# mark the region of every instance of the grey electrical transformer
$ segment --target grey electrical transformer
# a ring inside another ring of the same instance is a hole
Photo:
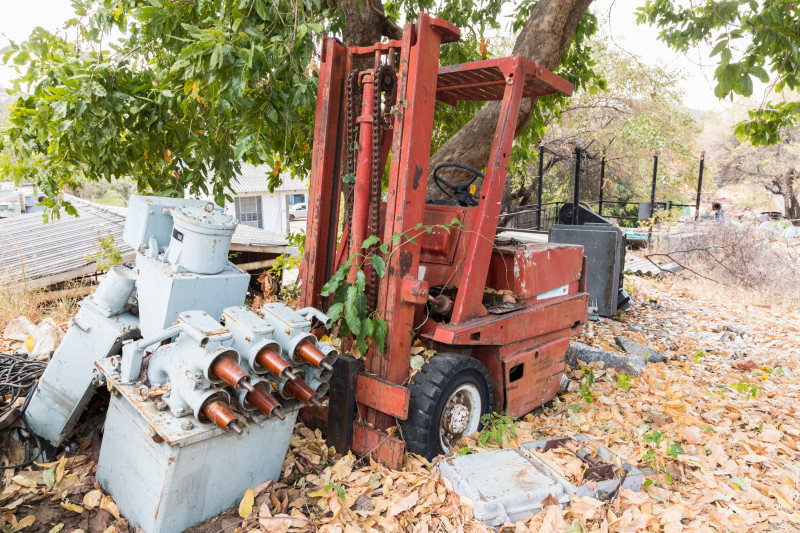
[[[123,238],[137,253],[134,268],[114,266],[94,293],[85,300],[41,380],[25,415],[33,431],[57,446],[69,439],[96,386],[104,384],[111,392],[96,479],[114,499],[124,517],[148,533],[177,533],[232,506],[250,486],[278,478],[298,412],[303,404],[319,405],[338,354],[331,344],[319,341],[311,332],[313,320],[328,326],[329,318],[313,307],[295,310],[279,302],[268,303],[259,312],[244,306],[250,276],[228,261],[229,245],[237,222],[212,203],[193,200],[135,196],[131,199]]]

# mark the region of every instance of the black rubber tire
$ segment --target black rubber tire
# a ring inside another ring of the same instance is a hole
[[[481,417],[490,412],[492,403],[492,389],[486,378],[488,372],[482,363],[476,359],[465,355],[450,353],[439,353],[431,358],[412,379],[410,387],[409,419],[400,422],[401,428],[407,451],[418,454],[430,460],[438,455],[449,452],[443,449],[439,436],[439,426],[443,410],[452,393],[463,384],[470,383],[476,385],[481,397]]]
[[[291,221],[295,221],[295,216],[292,214],[290,214],[289,219]]]

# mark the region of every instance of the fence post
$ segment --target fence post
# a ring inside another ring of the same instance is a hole
[[[575,155],[576,161],[575,165],[574,188],[572,223],[574,225],[578,225],[579,193],[580,195],[580,171],[581,149],[580,147],[575,147]]]
[[[648,248],[651,242],[653,225],[655,221],[655,202],[657,179],[658,159],[660,152],[656,149],[653,156],[653,168],[650,203],[650,217],[653,221],[650,226],[648,234]]]
[[[538,200],[537,217],[537,231],[541,231],[541,216],[542,202],[543,180],[543,167],[544,147],[542,143],[539,143],[539,148],[538,189],[537,202]]]
[[[603,213],[603,206],[604,186],[605,178],[604,180],[605,172],[605,166],[606,160],[604,154],[601,159],[600,178],[599,201],[598,209],[598,213],[601,217]]]
[[[702,151],[701,155],[697,188],[696,209],[695,220],[698,220],[699,215],[700,211],[701,198],[702,184],[704,168],[704,163],[705,151]]]

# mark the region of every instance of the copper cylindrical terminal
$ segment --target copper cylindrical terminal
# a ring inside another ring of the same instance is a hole
[[[310,364],[315,368],[319,368],[323,362],[332,370],[332,367],[325,361],[326,355],[310,342],[306,340],[299,343],[295,350],[296,354],[303,360]]]
[[[255,362],[277,377],[294,380],[296,378],[291,370],[291,366],[279,353],[269,346],[264,346],[255,357]]]
[[[250,376],[236,362],[231,355],[225,353],[216,358],[210,368],[211,372],[221,380],[237,389],[246,390],[249,392],[254,389],[250,383]]]
[[[309,404],[317,405],[313,400],[318,401],[314,390],[302,380],[297,380],[295,381],[287,381],[284,385],[284,390],[289,392],[293,396],[305,404]]]
[[[236,422],[237,416],[226,403],[220,400],[214,400],[204,405],[201,409],[201,413],[210,420],[224,430],[229,428],[241,435],[241,429]]]
[[[275,416],[282,420],[286,419],[285,418],[282,412],[282,408],[280,404],[265,388],[262,384],[257,384],[254,389],[245,396],[246,401],[253,405],[260,411],[270,417]]]

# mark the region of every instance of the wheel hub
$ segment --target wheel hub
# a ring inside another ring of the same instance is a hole
[[[451,408],[445,421],[447,428],[450,433],[463,433],[467,427],[469,419],[469,410],[464,405],[456,404]]]
[[[480,422],[481,406],[481,399],[477,387],[471,383],[466,383],[457,388],[450,396],[445,404],[440,418],[439,429],[440,442],[443,450],[448,451],[455,447],[462,436],[471,434],[477,431]]]

